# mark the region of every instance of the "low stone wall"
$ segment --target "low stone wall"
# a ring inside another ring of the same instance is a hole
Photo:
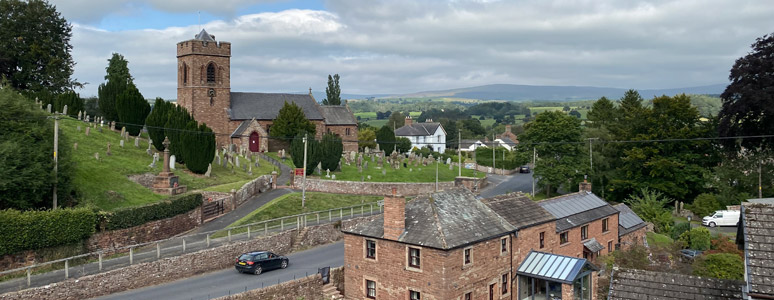
[[[502,175],[511,175],[517,173],[519,170],[519,168],[513,169],[512,170],[506,169],[505,170],[498,168],[494,168],[487,166],[479,165],[475,165],[477,171],[491,174]],[[455,167],[459,165],[459,164],[455,162],[451,162]],[[463,163],[463,167],[465,164],[467,163]]]
[[[271,188],[269,183],[272,175],[263,175],[245,184],[237,191],[233,194],[234,198],[234,203],[236,207],[237,207],[256,195],[262,193]]]
[[[334,223],[303,228],[300,233],[295,230],[285,231],[271,236],[233,243],[182,255],[134,265],[93,275],[89,275],[48,285],[0,295],[0,300],[33,299],[87,299],[163,283],[190,277],[195,275],[232,267],[233,263],[233,258],[242,253],[256,249],[264,249],[281,254],[286,254],[293,251],[330,243],[340,240],[342,235],[339,229],[339,223]],[[344,223],[349,226],[355,222],[361,222],[368,219],[357,218]]]
[[[272,286],[265,288],[252,290],[234,295],[219,297],[214,300],[231,300],[254,299],[262,299],[293,300],[301,299],[310,300],[315,300],[324,299],[323,286],[322,279],[320,274],[315,274],[306,277]],[[331,281],[336,285],[343,284],[343,267],[331,269]]]
[[[165,219],[153,221],[138,226],[117,230],[107,231],[95,233],[87,240],[86,245],[89,252],[96,251],[102,249],[109,249],[122,247],[134,244],[144,243],[156,240],[164,239],[172,237],[196,228],[201,222],[201,207],[197,207],[189,212]]]
[[[461,176],[455,178],[455,183],[454,181],[455,186],[462,186],[466,188],[472,192],[477,193],[488,184],[487,177],[482,178],[468,177]]]
[[[407,196],[411,196],[430,193],[434,192],[436,186],[434,182],[430,183],[407,183],[385,182],[364,182],[348,181],[328,180],[314,179],[306,178],[306,191],[312,191],[329,193],[344,194],[375,195],[388,195],[392,193],[392,188],[396,188],[398,195]],[[455,186],[454,182],[438,182],[438,189],[443,190],[451,188]]]

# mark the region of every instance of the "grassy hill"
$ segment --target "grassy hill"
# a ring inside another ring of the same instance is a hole
[[[91,128],[89,137],[84,134],[88,124],[72,118],[64,118],[60,123],[61,133],[68,137],[69,145],[60,145],[60,147],[73,147],[76,142],[78,147],[72,151],[73,161],[75,165],[75,176],[73,180],[76,190],[79,205],[96,207],[106,210],[113,210],[125,207],[142,205],[162,200],[168,196],[157,194],[130,179],[129,175],[157,174],[161,171],[163,159],[159,161],[154,168],[148,167],[153,158],[146,153],[148,146],[147,133],[141,134],[140,146],[135,148],[133,136],[126,140],[124,148],[120,147],[120,133],[111,131],[106,125],[100,133],[98,128]],[[180,177],[180,185],[187,185],[189,191],[207,188],[217,190],[222,189],[229,190],[263,174],[269,174],[275,167],[268,163],[262,163],[260,168],[253,167],[253,176],[240,169],[225,168],[214,165],[211,178],[189,172],[184,165],[177,164],[174,173]],[[110,142],[112,155],[106,155],[107,142]],[[99,161],[95,157],[95,153],[99,153]],[[246,164],[246,159],[241,161]]]

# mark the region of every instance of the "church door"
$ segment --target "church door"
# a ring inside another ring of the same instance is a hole
[[[260,146],[259,148],[260,142],[260,137],[258,133],[254,131],[253,131],[250,136],[250,143],[249,148],[251,152],[259,152],[260,150]]]

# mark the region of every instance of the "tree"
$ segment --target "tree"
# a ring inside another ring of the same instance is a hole
[[[148,115],[151,110],[150,106],[139,91],[133,84],[129,84],[127,88],[116,97],[116,110],[118,114],[119,120],[126,127],[127,131],[130,135],[137,136],[141,131]]]
[[[406,153],[410,151],[411,149],[412,144],[410,140],[408,138],[404,137],[397,137],[396,140],[396,150],[401,153]]]
[[[187,124],[187,131],[182,133],[181,139],[183,144],[183,150],[186,168],[196,174],[205,174],[214,157],[216,148],[215,141],[215,136],[212,130],[205,124],[198,124],[198,122],[192,119]]]
[[[88,98],[83,99],[84,103],[84,107],[83,110],[85,115],[89,115],[91,117],[96,117],[101,116],[101,111],[100,113],[98,102],[98,98],[93,96]]]
[[[376,134],[373,129],[369,128],[363,129],[358,129],[358,144],[359,148],[364,149],[367,147],[371,149],[376,149]]]
[[[386,153],[390,153],[398,148],[395,143],[395,136],[392,128],[385,125],[379,129],[376,133],[376,138],[379,145],[380,149],[385,151]]]
[[[685,232],[680,235],[679,240],[684,242],[691,249],[703,251],[709,250],[711,245],[711,235],[710,231],[706,228],[702,227],[697,227]]]
[[[289,103],[286,101],[278,113],[277,117],[274,121],[269,135],[274,138],[285,139],[289,139],[295,136],[303,136],[304,133],[309,133],[310,136],[314,137],[316,130],[315,125],[307,119],[303,111],[296,103],[292,102]]]
[[[328,75],[328,85],[326,88],[326,97],[321,104],[325,105],[341,105],[340,89],[339,82],[339,75],[335,74],[334,76]]]
[[[397,129],[403,127],[405,124],[405,117],[403,113],[396,111],[390,115],[390,116],[386,125],[387,126],[391,128]]]
[[[558,111],[548,111],[538,115],[534,121],[525,125],[525,131],[520,137],[522,143],[534,145],[538,155],[538,160],[533,175],[539,178],[538,182],[548,195],[564,184],[571,184],[567,189],[572,189],[581,180],[583,175],[587,173],[587,164],[583,163],[584,158],[579,142],[581,141],[582,131],[580,120]],[[532,149],[525,149],[521,151],[528,151]]]
[[[0,77],[6,77],[12,87],[34,97],[36,93],[43,92],[50,94],[58,94],[79,85],[76,81],[70,78],[73,73],[74,62],[70,53],[72,49],[70,43],[72,27],[56,10],[54,6],[45,1],[37,0],[24,1],[16,0],[0,0],[0,63]]]
[[[57,192],[59,205],[63,206],[73,199],[73,190],[72,179],[74,172],[68,139],[66,135],[59,134],[58,170],[57,177],[53,171],[53,150],[54,122],[31,101],[7,86],[0,86],[0,129],[0,164],[0,196],[0,210],[10,208],[24,210],[28,209],[51,208],[53,183],[57,181]]]
[[[104,118],[108,121],[119,121],[118,111],[116,105],[116,98],[133,83],[133,78],[129,75],[128,62],[123,56],[117,53],[113,53],[112,57],[108,60],[109,64],[106,68],[106,74],[105,78],[107,81],[98,87],[99,105],[100,110]],[[117,123],[118,128],[123,127]]]
[[[338,167],[338,165],[341,159],[343,150],[343,146],[342,139],[338,136],[332,133],[324,134],[320,143],[321,153],[321,169],[335,171]]]
[[[722,208],[718,201],[716,195],[707,193],[702,193],[696,197],[692,204],[690,204],[687,208],[699,217],[708,216],[717,210],[722,209]]]
[[[599,128],[603,127],[607,127],[611,123],[615,122],[617,112],[613,102],[605,97],[601,97],[601,98],[593,103],[591,110],[587,114],[587,118],[589,122],[589,127]]]
[[[752,52],[743,57],[737,59],[730,72],[729,78],[731,82],[720,96],[723,102],[719,116],[720,120],[718,130],[719,135],[724,137],[743,136],[766,135],[774,133],[774,93],[771,86],[774,78],[774,33],[756,39],[756,42],[752,44]],[[774,141],[770,139],[749,139],[730,139],[725,141],[725,147],[730,152],[736,152],[742,147],[750,151],[768,150],[774,148]]]
[[[571,116],[573,116],[579,119],[582,117],[581,113],[576,110],[571,110],[568,114]]]
[[[194,120],[185,108],[180,106],[175,106],[169,111],[169,115],[165,127],[165,135],[169,138],[170,144],[169,148],[171,155],[176,155],[176,162],[181,163],[185,163],[186,158],[185,153],[186,146],[185,141],[184,132],[189,130],[188,124],[193,120]]]
[[[563,108],[564,113],[565,112],[568,112],[572,109],[568,106],[566,104]]]
[[[457,126],[458,127],[463,139],[475,139],[480,138],[486,134],[486,130],[481,124],[479,120],[473,119],[464,119],[458,121]]]
[[[160,98],[156,98],[155,102],[151,111],[148,115],[145,121],[150,139],[152,140],[153,146],[159,151],[164,151],[163,141],[166,136],[164,128],[169,119],[170,113],[174,108],[174,105]]]
[[[624,202],[628,204],[634,212],[644,220],[648,222],[652,222],[656,227],[656,231],[666,233],[671,231],[672,222],[671,213],[666,207],[667,204],[671,202],[671,199],[663,196],[660,192],[644,188],[640,192],[640,194],[632,194]]]
[[[715,254],[709,254],[699,257],[693,264],[693,274],[697,276],[736,280],[744,280],[744,263],[741,257],[737,255],[729,253],[717,253]]]
[[[317,165],[321,162],[322,152],[318,141],[314,139],[313,135],[308,135],[307,148],[307,154],[306,175],[311,175],[314,171]],[[303,167],[304,163],[304,134],[295,137],[291,143],[290,150],[291,157],[296,167]]]
[[[68,115],[73,117],[77,117],[79,111],[82,111],[84,108],[84,104],[83,99],[80,98],[78,94],[71,90],[70,90],[58,95],[55,103],[53,106],[55,111],[62,112],[65,106],[69,107],[68,108]]]

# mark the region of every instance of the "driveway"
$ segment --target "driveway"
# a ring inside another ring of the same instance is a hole
[[[498,175],[488,174],[489,186],[485,187],[480,193],[480,197],[487,198],[512,192],[517,192],[532,193],[532,173],[516,173],[512,175]]]

